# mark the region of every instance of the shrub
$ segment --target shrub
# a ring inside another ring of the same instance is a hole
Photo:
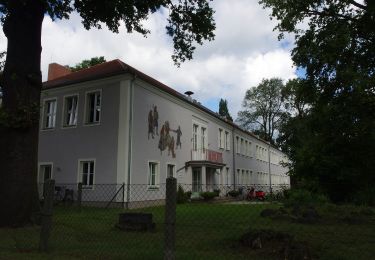
[[[232,190],[228,192],[228,195],[232,197],[238,197],[240,193],[240,192],[236,190]]]
[[[200,195],[204,200],[210,200],[214,199],[217,195],[217,193],[215,192],[201,192]]]
[[[178,186],[177,195],[177,203],[179,203],[179,204],[187,202],[190,199],[191,195],[191,191],[187,191],[186,193],[181,185]]]
[[[322,194],[315,194],[310,192],[310,191],[303,189],[292,189],[287,192],[284,203],[286,207],[309,207],[317,205],[321,205],[325,204],[329,201],[328,200],[326,196]]]
[[[214,189],[213,192],[217,194],[215,195],[218,196],[220,195],[220,189]]]

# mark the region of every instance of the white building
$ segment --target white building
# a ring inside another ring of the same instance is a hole
[[[223,185],[235,188],[240,186],[261,185],[267,187],[270,183],[289,185],[289,178],[286,174],[287,170],[280,163],[286,157],[283,153],[251,133],[241,130],[237,125],[227,121],[189,97],[182,94],[124,63],[119,60],[115,60],[72,73],[62,65],[50,64],[48,81],[44,83],[41,99],[42,108],[41,112],[39,146],[39,167],[38,182],[51,177],[58,183],[75,183],[82,182],[85,191],[95,193],[95,184],[122,184],[129,185],[144,184],[144,192],[153,198],[165,196],[158,189],[168,176],[175,176],[180,184],[190,184],[193,192],[215,188],[215,185]],[[128,199],[133,200],[135,195],[128,192]]]

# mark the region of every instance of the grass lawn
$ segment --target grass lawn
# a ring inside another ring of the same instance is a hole
[[[269,248],[254,250],[240,246],[239,239],[249,228],[278,230],[293,235],[297,241],[306,241],[310,247],[314,258],[325,259],[373,259],[375,255],[375,224],[374,215],[356,214],[360,208],[331,206],[320,209],[322,220],[317,224],[302,224],[294,223],[287,219],[260,218],[260,212],[266,208],[279,208],[278,204],[209,204],[193,203],[189,204],[178,205],[177,210],[176,239],[176,259],[244,259],[248,258],[265,259],[278,259],[280,254]],[[157,231],[152,233],[132,232],[125,232],[118,230],[114,226],[118,220],[118,214],[124,210],[116,209],[84,208],[80,213],[73,208],[56,207],[54,214],[54,224],[51,239],[51,251],[47,254],[38,253],[39,233],[39,227],[31,227],[20,229],[0,229],[0,259],[114,259],[118,258],[127,259],[163,259],[164,219],[164,207],[144,208],[141,212],[152,212]],[[343,221],[353,216],[359,216],[353,221]]]

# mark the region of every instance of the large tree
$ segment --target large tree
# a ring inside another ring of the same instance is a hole
[[[290,119],[283,127],[281,139],[291,159],[295,178],[326,193],[334,200],[355,200],[374,204],[375,192],[373,185],[375,181],[375,128],[375,1],[335,0],[308,0],[304,1],[294,0],[260,0],[261,4],[272,9],[272,16],[279,21],[276,28],[281,32],[280,37],[286,32],[295,34],[295,46],[292,52],[292,58],[296,65],[306,69],[306,77],[295,83],[302,91],[291,93],[306,105],[306,109],[301,116],[291,115]]]
[[[141,24],[149,15],[163,8],[168,9],[169,16],[166,31],[173,40],[174,52],[172,57],[176,64],[191,58],[196,44],[202,44],[204,40],[213,40],[215,25],[213,19],[213,11],[209,4],[209,0],[178,0],[174,1],[166,0],[147,1],[143,0],[10,0],[0,0],[0,15],[4,33],[8,41],[6,62],[1,82],[3,93],[3,103],[0,114],[0,207],[3,211],[0,215],[0,226],[18,226],[30,222],[37,197],[37,187],[36,183],[37,171],[38,138],[40,97],[42,82],[40,63],[42,47],[41,42],[41,30],[44,17],[49,15],[53,20],[60,19],[68,19],[71,12],[76,12],[81,16],[83,25],[87,30],[93,27],[100,28],[105,25],[110,30],[117,33],[120,24],[124,23],[126,28],[129,33],[134,31],[146,35],[150,32]]]
[[[237,120],[241,126],[252,131],[257,134],[262,138],[274,144],[275,137],[281,120],[285,112],[285,108],[282,94],[285,87],[281,79],[277,78],[272,78],[270,79],[263,79],[260,84],[247,90],[242,105],[244,110],[239,111]]]

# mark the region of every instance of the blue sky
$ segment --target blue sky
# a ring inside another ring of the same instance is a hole
[[[242,100],[247,89],[257,85],[263,78],[278,77],[287,80],[303,74],[303,70],[296,70],[290,56],[290,51],[293,46],[293,37],[287,35],[286,39],[280,43],[277,39],[277,32],[272,31],[277,22],[269,19],[269,10],[265,10],[255,1],[244,0],[226,1],[218,0],[211,3],[215,11],[216,31],[216,39],[212,42],[207,42],[202,46],[198,46],[193,60],[185,62],[180,68],[176,67],[171,59],[173,48],[170,38],[166,35],[165,26],[168,12],[158,12],[150,16],[148,20],[144,22],[145,27],[151,30],[151,34],[146,38],[138,34],[127,34],[124,28],[120,28],[119,34],[114,34],[105,28],[101,30],[93,29],[88,31],[83,28],[79,15],[72,14],[70,20],[52,21],[47,16],[43,22],[42,37],[42,61],[41,65],[44,81],[46,78],[49,63],[56,62],[65,65],[74,65],[82,60],[97,56],[103,56],[108,60],[119,58],[126,63],[183,93],[189,89],[195,93],[193,97],[212,110],[217,111],[220,98],[227,99],[231,115],[235,118],[241,107]],[[6,49],[6,39],[0,30],[0,49]]]

